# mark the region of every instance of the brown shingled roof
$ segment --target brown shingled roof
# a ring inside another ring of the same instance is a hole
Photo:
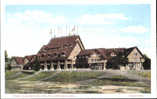
[[[89,55],[87,56],[94,54],[92,53],[97,53],[101,55],[103,57],[101,58],[108,59],[110,58],[110,54],[113,52],[117,54],[118,55],[124,55],[126,57],[129,55],[132,50],[136,48],[142,56],[143,56],[143,55],[140,50],[136,47],[132,47],[128,48],[113,48],[107,49],[103,48],[91,49],[87,49],[80,52],[78,56],[87,55]]]
[[[138,48],[139,47],[134,46],[136,47],[131,47],[127,49],[126,53],[126,57],[130,54],[133,49],[137,49],[140,54],[144,57],[142,53]]]
[[[102,57],[102,58],[106,58],[106,52],[105,48],[98,48],[96,49],[87,49],[80,52],[78,56],[82,56],[85,55],[89,56],[93,54],[94,53],[100,54]]]
[[[40,58],[41,62],[43,60],[55,60],[59,58],[57,57],[61,57],[58,59],[64,59],[68,58],[70,54],[75,46],[77,42],[76,40],[81,38],[80,37],[76,35],[71,35],[73,36],[68,36],[62,37],[52,38],[48,44],[43,46],[38,53],[37,56],[41,56]],[[65,57],[62,57],[63,56]]]
[[[36,55],[28,55],[30,56],[25,56],[25,59],[26,57],[29,61],[29,62],[33,61]]]
[[[112,48],[108,49],[102,48],[98,48],[94,49],[87,49],[80,52],[78,56],[88,55],[87,56],[94,54],[92,53],[96,53],[102,56],[103,59],[108,59],[109,58],[111,53],[114,52],[118,54],[121,53],[125,53],[126,49],[124,48]]]
[[[16,63],[19,65],[25,64],[24,63],[23,57],[14,57],[11,59],[15,59]]]

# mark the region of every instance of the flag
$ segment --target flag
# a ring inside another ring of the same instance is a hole
[[[52,35],[52,30],[51,28],[49,34]]]
[[[75,25],[72,29],[72,32],[76,31],[75,30]]]

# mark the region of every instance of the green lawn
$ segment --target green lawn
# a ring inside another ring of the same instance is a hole
[[[117,86],[123,86],[138,87],[142,87],[141,93],[150,93],[150,85],[143,82],[139,82],[135,80],[129,79],[123,75],[118,75],[107,77],[103,75],[107,75],[106,74],[105,72],[97,71],[93,72],[93,71],[88,72],[82,71],[83,72],[69,71],[64,71],[60,72],[56,71],[43,72],[39,72],[37,75],[35,72],[29,72],[11,71],[6,71],[6,91],[9,93],[25,93],[29,92],[34,93],[41,93],[39,92],[47,93],[47,91],[51,91],[49,92],[52,93],[58,92],[64,89],[65,90],[67,90],[63,88],[59,86],[61,85],[54,86],[57,84],[65,85],[66,86],[69,84],[78,84],[78,88],[71,89],[74,90],[80,91],[85,93],[87,90],[89,94],[90,93],[89,91],[96,93],[94,89],[91,89],[94,87],[99,89],[101,85],[102,86],[106,86],[110,85]],[[150,77],[150,72],[136,72],[137,75],[140,75],[144,77]],[[120,89],[116,91],[121,93],[121,89]],[[18,79],[21,78],[25,78],[26,76],[26,79]],[[43,81],[46,77],[47,79]]]
[[[97,86],[106,85],[112,85],[127,86],[133,86],[136,87],[134,86],[141,87],[146,87],[148,86],[143,83],[140,83],[135,80],[131,80],[126,77],[125,77],[121,75],[116,75],[118,76],[113,76],[109,78],[106,78],[98,79],[88,84],[91,85]]]
[[[95,79],[96,77],[104,74],[104,72],[78,72],[72,71],[74,72],[70,72],[66,71],[68,72],[64,71],[66,72],[61,72],[56,76],[52,78],[54,79],[49,79],[45,81],[58,82],[73,83],[77,81],[79,81],[91,79]]]
[[[5,74],[6,80],[14,80],[28,76],[33,74],[35,72],[28,72],[14,71],[6,71],[6,76]]]
[[[31,77],[27,79],[24,80],[35,81],[39,81],[47,77],[51,76],[56,72],[54,71],[50,72],[41,72],[38,74]]]
[[[140,72],[138,73],[140,76],[148,78],[150,81],[151,77],[151,72],[150,71],[148,72]]]
[[[12,76],[21,71],[7,71],[9,70],[5,71],[5,75],[6,79],[8,79]]]

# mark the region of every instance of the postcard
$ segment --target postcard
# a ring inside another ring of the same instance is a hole
[[[79,0],[75,1],[67,0],[69,1],[52,1],[46,0],[37,2],[31,1],[22,2],[19,0],[8,0],[2,3],[1,50],[1,93],[3,98],[22,98],[26,99],[35,98],[120,98],[124,97],[127,98],[149,98],[156,97],[156,39],[154,19],[153,10],[155,0],[150,1],[146,0],[140,1],[118,0],[114,2],[112,1],[102,0],[102,2],[86,0],[84,1]]]

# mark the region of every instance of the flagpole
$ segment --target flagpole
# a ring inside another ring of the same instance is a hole
[[[52,38],[52,28],[51,30],[51,40]]]
[[[55,27],[54,29],[54,39],[55,37]]]
[[[52,37],[52,29],[51,27],[49,32],[50,36],[50,40]]]
[[[67,33],[67,23],[66,25],[66,35]]]
[[[70,24],[69,26],[69,37],[70,35]]]
[[[77,36],[78,34],[78,24],[77,26]]]
[[[73,35],[75,35],[75,30],[76,26],[74,24],[74,30]]]

